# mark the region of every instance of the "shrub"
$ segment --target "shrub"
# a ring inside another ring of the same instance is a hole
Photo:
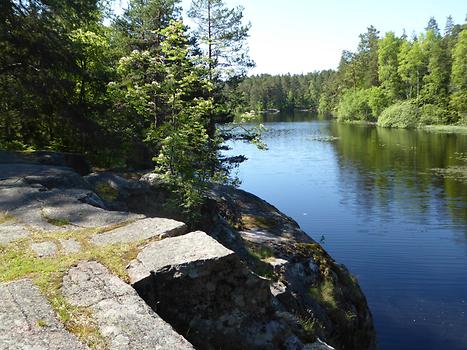
[[[436,105],[431,104],[427,104],[420,107],[420,116],[419,120],[420,124],[427,125],[432,125],[445,124],[449,123],[451,115],[450,112],[443,108]]]
[[[398,102],[387,108],[383,111],[381,115],[378,119],[378,126],[384,127],[405,128],[411,128],[416,127],[418,123],[419,111],[418,107],[411,101]]]
[[[342,121],[367,120],[372,120],[371,110],[368,104],[367,90],[358,90],[356,91],[348,91],[344,93],[338,105],[337,110],[338,119]]]
[[[380,116],[384,109],[386,109],[390,104],[390,99],[387,95],[384,89],[380,87],[373,87],[367,90],[368,104],[371,110],[372,116],[375,121]]]

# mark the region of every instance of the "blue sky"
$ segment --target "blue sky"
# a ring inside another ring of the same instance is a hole
[[[431,16],[435,17],[439,24],[440,29],[444,29],[446,17],[452,15],[456,23],[463,23],[467,13],[467,2],[460,0],[388,0],[384,1],[372,0],[326,0],[322,1],[308,0],[223,0],[230,6],[242,5],[245,9],[246,20],[252,23],[251,36],[249,40],[250,54],[257,66],[251,73],[301,73],[337,67],[342,50],[355,50],[359,40],[358,35],[364,32],[369,25],[373,25],[382,32],[393,31],[400,35],[404,28],[408,34],[422,32]],[[182,0],[182,7],[188,8],[191,0]]]

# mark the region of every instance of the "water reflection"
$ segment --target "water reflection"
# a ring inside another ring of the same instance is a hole
[[[345,178],[354,176],[354,183],[357,191],[367,193],[362,200],[362,204],[367,211],[373,206],[372,201],[377,200],[386,208],[397,199],[409,211],[418,210],[420,215],[429,215],[431,206],[437,206],[434,211],[442,217],[449,213],[452,220],[463,224],[467,219],[467,184],[463,178],[440,176],[435,169],[448,169],[452,167],[466,167],[466,161],[463,155],[467,150],[467,137],[462,135],[433,133],[419,130],[407,130],[387,129],[368,126],[349,125],[333,122],[329,123],[329,133],[338,139],[334,144],[339,157],[339,167],[341,171],[341,179],[340,184],[349,183]],[[405,197],[410,197],[412,201],[404,202]],[[359,174],[352,174],[355,170]]]
[[[345,263],[358,278],[366,294],[374,316],[379,338],[380,349],[467,349],[467,272],[467,184],[464,177],[431,169],[463,169],[467,164],[467,135],[439,134],[420,131],[382,129],[370,126],[346,125],[323,119],[318,119],[306,113],[297,113],[290,115],[278,114],[264,117],[265,126],[270,130],[264,135],[270,151],[258,151],[254,146],[233,142],[233,154],[243,153],[250,159],[240,167],[239,175],[243,182],[242,187],[264,198],[298,221],[302,228],[318,241],[324,236],[323,245],[338,261]]]

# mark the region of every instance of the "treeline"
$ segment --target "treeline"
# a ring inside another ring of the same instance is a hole
[[[352,121],[357,120],[377,122],[382,126],[411,127],[423,124],[443,124],[466,123],[467,101],[467,25],[455,24],[450,16],[442,34],[434,18],[430,19],[425,32],[410,38],[405,34],[400,37],[389,31],[382,37],[377,29],[372,26],[362,35],[356,52],[344,51],[337,71],[324,71],[301,75],[270,76],[264,75],[251,77],[240,85],[240,91],[245,97],[246,109],[261,110],[269,108],[286,109],[305,108],[335,115],[341,120]]]
[[[246,43],[249,26],[242,23],[242,7],[230,9],[220,0],[193,0],[189,15],[197,25],[192,35],[181,19],[180,0],[131,0],[123,15],[117,18],[111,14],[108,0],[90,0],[48,1],[44,0],[2,0],[0,4],[0,148],[22,150],[57,150],[83,153],[98,167],[154,167],[164,181],[180,194],[179,202],[189,209],[201,204],[204,187],[211,181],[227,181],[231,162],[221,157],[219,149],[223,139],[216,127],[217,123],[230,120],[236,105],[232,93],[252,63],[248,57]]]
[[[286,111],[290,111],[296,109],[308,109],[317,110],[319,106],[322,85],[336,72],[329,70],[330,71],[315,72],[304,75],[278,75],[276,76],[265,74],[250,77],[246,79],[239,85],[239,89],[244,98],[247,109],[259,111],[270,109],[277,109]]]

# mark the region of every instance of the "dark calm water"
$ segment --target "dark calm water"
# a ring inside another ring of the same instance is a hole
[[[467,135],[442,134],[411,130],[390,130],[368,126],[344,125],[333,121],[317,119],[306,113],[265,116],[265,126],[269,129],[264,138],[269,147],[269,151],[260,151],[253,146],[238,142],[233,143],[233,154],[245,154],[250,159],[240,166],[238,175],[243,182],[240,187],[265,199],[296,220],[304,230],[317,240],[324,239],[323,245],[336,260],[346,265],[358,279],[367,297],[377,328],[379,349],[388,350],[467,349],[467,171]],[[458,174],[452,178],[440,176],[436,168],[445,169]],[[323,141],[326,136],[332,136],[335,141]]]

